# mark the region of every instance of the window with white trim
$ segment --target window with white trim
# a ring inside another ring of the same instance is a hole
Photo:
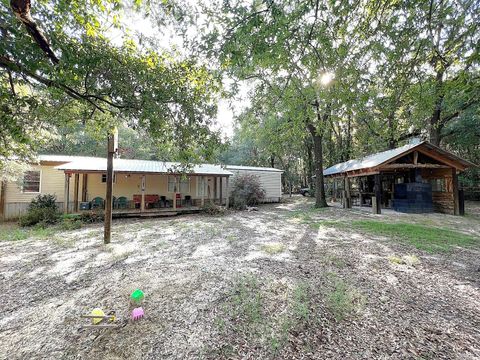
[[[176,177],[174,176],[168,176],[168,192],[176,192]]]
[[[41,172],[39,171],[28,171],[24,174],[22,186],[22,191],[25,193],[38,193],[40,192],[40,188]]]

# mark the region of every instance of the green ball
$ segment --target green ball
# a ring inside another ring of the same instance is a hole
[[[131,300],[135,302],[136,303],[140,303],[144,298],[145,297],[143,291],[139,289],[136,289],[131,295]]]

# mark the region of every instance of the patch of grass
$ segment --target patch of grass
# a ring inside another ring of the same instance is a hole
[[[338,268],[344,268],[346,265],[346,263],[344,259],[338,256],[334,255],[326,255],[326,256],[322,258],[322,262],[328,265],[331,265]]]
[[[341,279],[337,278],[334,283],[334,288],[327,296],[327,306],[334,316],[337,321],[341,321],[348,317],[359,313],[363,308],[365,304],[365,297],[357,290],[349,286]]]
[[[246,276],[237,283],[233,291],[232,297],[234,314],[242,319],[248,327],[255,327],[262,319],[262,307],[263,309],[262,297],[258,280],[252,275]]]
[[[294,331],[298,333],[305,329],[311,318],[311,304],[310,287],[305,283],[300,283],[291,288],[283,282],[269,283],[262,283],[253,274],[242,277],[235,281],[231,294],[223,304],[219,307],[221,310],[214,323],[222,337],[227,343],[218,342],[217,353],[223,353],[225,349],[238,348],[247,343],[249,347],[256,348],[269,354],[275,355],[288,344],[289,335]],[[230,357],[235,357],[233,352]]]
[[[17,228],[8,231],[2,232],[0,235],[0,240],[3,241],[18,241],[27,239],[30,235],[29,236],[30,231],[23,229]]]
[[[273,255],[281,253],[285,250],[285,245],[276,243],[278,244],[265,244],[261,246],[261,250],[271,255]]]
[[[352,221],[352,227],[378,235],[403,240],[421,250],[431,253],[450,251],[454,247],[464,247],[480,245],[480,237],[476,237],[458,232],[450,229],[435,227],[431,227],[417,224],[403,223],[389,223],[381,221],[370,220]]]
[[[329,220],[321,220],[310,224],[313,228],[318,229],[321,227],[334,228],[343,228],[347,225],[345,223],[337,221]]]

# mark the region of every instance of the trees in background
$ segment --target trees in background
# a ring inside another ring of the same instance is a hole
[[[455,150],[462,148],[461,155],[478,163],[479,138],[476,129],[480,128],[479,109],[479,41],[480,7],[477,1],[436,0],[401,3],[394,1],[350,1],[335,2],[321,1],[256,1],[249,5],[239,1],[217,4],[210,17],[216,25],[206,38],[212,45],[210,49],[230,76],[250,82],[253,86],[251,107],[245,111],[255,113],[247,119],[243,114],[237,120],[241,133],[253,128],[257,138],[262,139],[262,132],[268,133],[267,127],[254,125],[274,122],[291,124],[293,129],[303,128],[303,136],[298,136],[295,143],[304,151],[290,151],[291,157],[308,165],[316,173],[317,206],[324,206],[322,168],[341,161],[398,146],[413,136],[420,136],[438,145]],[[245,145],[240,137],[235,137],[233,146],[240,148]],[[258,152],[258,159],[268,159],[270,150]],[[472,126],[470,136],[461,136],[462,129]],[[286,149],[292,144],[291,140],[285,140]],[[305,134],[309,134],[312,141],[305,141]],[[255,109],[268,107],[267,111],[260,112]],[[313,146],[313,159],[308,159]]]

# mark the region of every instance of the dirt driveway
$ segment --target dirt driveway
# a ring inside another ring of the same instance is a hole
[[[439,214],[420,216],[396,214],[373,215],[364,211],[333,208],[313,211],[311,199],[297,197],[280,204],[261,206],[258,212],[235,212],[222,216],[192,215],[162,219],[115,221],[111,246],[102,246],[102,226],[94,226],[57,234],[47,240],[30,239],[0,243],[0,282],[2,299],[0,303],[0,359],[196,359],[201,358],[380,359],[480,359],[480,244],[454,247],[446,252],[425,252],[404,241],[358,229],[354,221],[385,221],[404,224],[418,223],[435,228],[448,228],[478,239],[480,232],[480,219],[476,216],[462,218]],[[80,315],[96,307],[117,311],[122,328],[114,330],[82,330]],[[129,293],[140,287],[146,294],[144,320],[129,322]]]

